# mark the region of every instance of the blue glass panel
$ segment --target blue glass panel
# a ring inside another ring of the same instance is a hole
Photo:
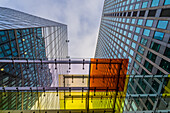
[[[138,19],[138,23],[136,24],[141,25],[142,25],[143,21],[143,19]]]
[[[5,50],[9,49],[9,47],[6,43],[4,46]]]
[[[152,0],[151,8],[152,7],[154,7],[159,5],[159,0]]]
[[[154,35],[154,39],[162,40],[164,35],[164,33],[156,31]]]
[[[136,4],[135,7],[135,9],[138,9],[139,8],[139,4]]]
[[[145,50],[143,47],[139,46],[138,48],[138,52],[142,54],[144,54],[144,50]]]
[[[131,23],[134,24],[135,24],[135,19],[132,19]]]
[[[133,39],[136,41],[138,40],[138,36],[136,35],[135,34]]]
[[[168,21],[161,21],[161,19],[158,23],[157,28],[163,29],[167,29],[166,28],[168,24]]]
[[[135,50],[136,44],[137,43],[132,42],[132,45],[131,45]]]
[[[170,0],[165,0],[164,6],[165,5],[170,5]]]
[[[147,8],[148,2],[143,2],[142,7],[143,8]]]
[[[130,53],[133,57],[134,52],[131,48]]]
[[[144,29],[143,34],[143,35],[148,36],[150,35],[150,30],[146,29]]]
[[[140,27],[136,27],[136,31],[134,32],[139,33],[140,33],[141,28]]]
[[[0,36],[6,35],[5,34],[5,32],[4,31],[0,31]]]
[[[7,40],[7,37],[2,37],[2,40],[3,42]]]
[[[153,20],[147,20],[146,22],[146,26],[151,27],[153,23]]]

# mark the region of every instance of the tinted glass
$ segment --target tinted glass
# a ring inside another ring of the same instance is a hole
[[[152,0],[151,8],[152,7],[154,7],[159,5],[159,0]]]
[[[144,29],[143,34],[143,35],[148,36],[150,35],[150,30],[146,29]]]
[[[142,7],[143,8],[147,8],[148,2],[143,2]]]
[[[146,22],[146,26],[151,27],[153,24],[153,20],[147,20]]]
[[[163,29],[167,29],[166,28],[168,24],[168,21],[163,21],[159,20],[158,23],[157,28]]]
[[[170,5],[170,0],[165,0],[164,6],[165,5]]]
[[[156,31],[154,35],[154,39],[162,40],[164,35],[164,33]]]

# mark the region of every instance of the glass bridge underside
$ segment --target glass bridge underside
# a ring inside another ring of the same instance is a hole
[[[56,82],[58,83],[54,86],[49,87],[43,86],[19,86],[15,85],[11,87],[3,85],[3,80],[0,89],[0,113],[113,113],[117,113],[144,112],[148,113],[159,112],[166,112],[170,111],[170,80],[169,82],[170,75],[127,75],[128,59],[64,59],[60,60],[56,59],[49,60],[37,59],[21,59],[0,59],[0,64],[9,64],[14,67],[18,64],[26,65],[26,67],[33,64],[41,66],[46,65],[52,65],[53,69],[51,68],[50,72],[59,71],[65,64],[68,69],[66,73],[62,72],[55,73],[57,77]],[[6,70],[1,68],[1,72]],[[81,73],[80,70],[85,70]]]

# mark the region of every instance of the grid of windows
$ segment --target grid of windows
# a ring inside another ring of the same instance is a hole
[[[112,0],[105,0],[102,18],[99,33],[98,41],[96,50],[95,57],[114,58],[129,58],[128,74],[154,74],[158,73],[165,74],[169,74],[169,70],[170,61],[169,57],[170,39],[170,34],[169,30],[170,28],[169,21],[170,13],[168,13],[170,10],[167,6],[166,8],[165,5],[169,5],[170,1],[166,0]],[[150,109],[154,106],[147,104],[145,109]],[[140,91],[139,88],[134,87]]]

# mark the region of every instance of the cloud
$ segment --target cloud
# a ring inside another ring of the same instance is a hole
[[[68,25],[68,36],[70,41],[69,46],[69,54],[71,57],[78,58],[87,58],[94,57],[94,55],[96,44],[99,28],[104,0],[17,0],[13,1],[9,0],[0,0],[0,3],[2,7],[7,7],[25,12],[31,14],[59,22]]]

